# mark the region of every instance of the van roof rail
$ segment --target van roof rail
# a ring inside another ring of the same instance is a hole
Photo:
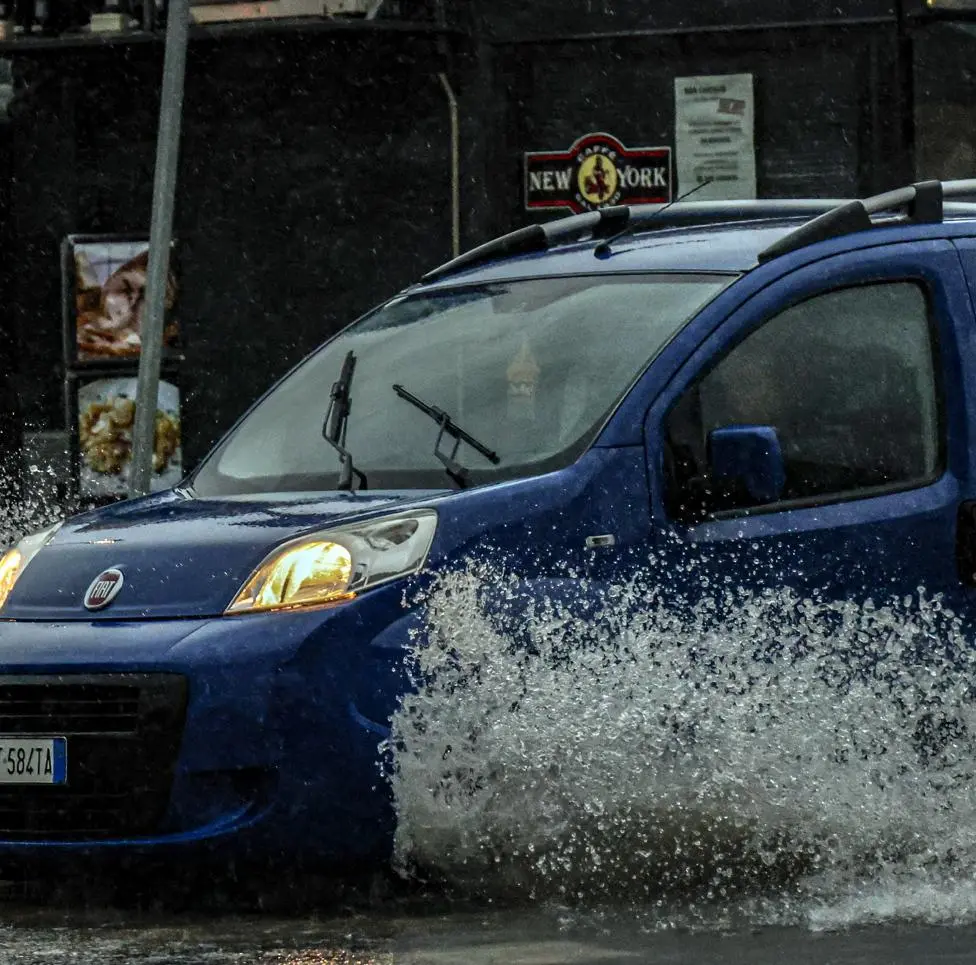
[[[807,222],[775,242],[758,255],[761,263],[817,242],[868,229],[876,225],[871,215],[903,212],[902,223],[941,223],[946,214],[976,215],[976,205],[945,205],[944,198],[976,196],[976,179],[945,181],[932,180],[920,182],[860,200],[847,201]],[[891,223],[882,221],[877,224]]]
[[[738,221],[809,218],[829,212],[845,202],[838,200],[800,199],[796,200],[752,200],[697,202],[681,202],[659,205],[618,205],[521,228],[468,251],[423,275],[422,282],[431,282],[471,267],[508,257],[541,251],[586,238],[607,239],[625,229],[636,230],[664,227],[716,224]]]
[[[972,195],[976,200],[976,179],[943,182],[933,181],[920,182],[862,200],[842,199],[786,199],[685,202],[656,205],[618,205],[557,219],[546,223],[529,225],[485,243],[458,256],[422,276],[422,283],[433,282],[463,270],[509,257],[537,252],[584,239],[609,239],[622,232],[660,228],[758,221],[807,219],[804,223],[760,253],[758,261],[763,262],[816,242],[867,229],[873,226],[872,215],[905,211],[905,220],[918,223],[939,223],[946,214],[976,216],[976,204],[944,204],[944,198]]]

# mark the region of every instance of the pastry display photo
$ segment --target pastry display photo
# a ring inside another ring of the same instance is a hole
[[[81,472],[81,493],[86,496],[123,495],[127,494],[131,465],[137,379],[133,378],[106,378],[83,384],[78,393],[78,432]],[[181,428],[179,391],[174,384],[160,381],[154,435],[152,491],[169,488],[182,478]]]
[[[99,241],[73,244],[72,250],[77,357],[79,361],[96,361],[108,359],[136,359],[141,352],[141,328],[146,309],[146,290],[148,263],[148,244],[144,241]],[[164,330],[164,345],[173,347],[178,337],[178,324],[168,316],[176,303],[177,287],[174,271],[170,268],[165,295],[166,324]]]

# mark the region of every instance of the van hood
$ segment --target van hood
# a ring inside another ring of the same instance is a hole
[[[119,503],[68,520],[20,574],[0,618],[19,620],[123,620],[153,618],[204,617],[221,614],[254,569],[274,547],[290,539],[356,519],[368,518],[415,505],[423,505],[449,494],[450,490],[422,491],[343,492],[284,494],[198,499],[175,491]],[[124,588],[106,610],[93,614],[83,606],[83,597],[95,578],[109,567],[124,573]]]

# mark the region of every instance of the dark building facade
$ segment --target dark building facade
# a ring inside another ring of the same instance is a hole
[[[560,151],[588,132],[609,132],[626,144],[675,146],[675,77],[751,74],[754,94],[756,189],[758,197],[865,195],[924,176],[959,176],[976,171],[969,57],[976,35],[964,21],[936,19],[930,8],[884,0],[782,2],[706,0],[683,4],[641,0],[470,0],[464,5],[445,0],[410,20],[407,0],[371,21],[278,25],[261,30],[194,29],[190,45],[175,231],[179,253],[184,360],[179,372],[185,465],[192,466],[262,390],[333,332],[461,247],[553,214],[525,210],[523,156],[530,151]],[[60,245],[68,234],[148,231],[162,55],[161,38],[138,35],[111,39],[14,40],[0,46],[11,67],[15,93],[0,131],[2,229],[0,350],[8,412],[16,396],[30,463],[56,459],[66,445]],[[18,465],[19,433],[6,431],[6,465]],[[689,188],[676,175],[674,192]]]

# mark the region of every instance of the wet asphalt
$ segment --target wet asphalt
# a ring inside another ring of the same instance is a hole
[[[669,923],[668,915],[642,913],[638,910],[597,912],[555,908],[451,908],[440,899],[379,900],[352,908],[339,903],[313,911],[175,911],[158,908],[128,909],[97,903],[33,895],[9,896],[0,902],[0,964],[5,965],[123,965],[416,965],[612,965],[630,963],[769,965],[820,963],[840,965],[976,962],[976,926],[887,925],[822,932],[780,927],[688,927]]]

